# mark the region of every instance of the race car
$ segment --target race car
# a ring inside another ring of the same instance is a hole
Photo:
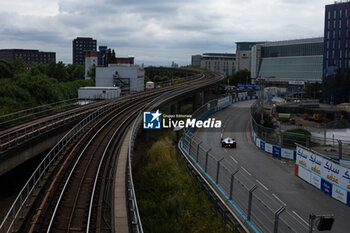
[[[228,137],[226,138],[221,138],[221,141],[222,147],[227,148],[236,148],[236,141],[233,139]]]

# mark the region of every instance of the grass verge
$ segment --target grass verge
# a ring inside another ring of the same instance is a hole
[[[188,173],[184,165],[176,155],[176,149],[172,143],[174,136],[173,132],[158,134],[158,140],[150,144],[143,149],[143,154],[140,148],[133,167],[136,193],[139,208],[144,231],[153,233],[176,232],[231,232],[223,224],[222,218],[216,212],[213,204],[209,201],[204,193]]]

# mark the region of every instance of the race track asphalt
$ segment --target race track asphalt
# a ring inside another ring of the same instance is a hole
[[[259,188],[268,194],[270,198],[273,198],[284,206],[293,214],[295,218],[307,224],[310,213],[319,214],[334,214],[335,220],[332,231],[341,233],[350,232],[350,207],[336,200],[294,175],[294,161],[284,160],[280,160],[265,152],[260,150],[255,146],[249,130],[250,114],[250,105],[255,101],[244,101],[233,104],[225,109],[215,113],[209,117],[223,121],[221,130],[215,129],[201,129],[196,131],[195,134],[205,145],[212,148],[212,152],[220,158],[223,157],[231,159],[249,178],[256,182]],[[237,149],[226,149],[221,147],[220,140],[221,136],[234,138],[237,143]]]

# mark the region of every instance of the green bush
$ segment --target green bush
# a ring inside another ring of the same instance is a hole
[[[289,147],[294,147],[295,145],[295,143],[297,143],[304,146],[309,146],[310,142],[310,138],[311,134],[310,132],[304,129],[300,129],[300,128],[298,129],[294,129],[285,131],[282,136],[283,138],[283,145]]]
[[[176,151],[169,137],[164,138],[154,143],[147,153],[136,161],[134,172],[136,193],[142,222],[144,231],[153,233],[174,232],[229,232],[220,219],[213,210],[213,206],[207,199],[205,194],[189,175],[186,169],[176,155]]]

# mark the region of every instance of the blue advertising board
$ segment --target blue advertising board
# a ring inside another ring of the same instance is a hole
[[[323,179],[321,181],[321,190],[331,196],[332,196],[332,184],[329,182]]]
[[[278,156],[276,157],[281,157],[281,148],[276,146],[273,146],[273,155]]]
[[[241,83],[237,84],[237,88],[242,89],[252,89],[259,90],[261,88],[260,84],[239,84]]]
[[[260,143],[260,148],[263,150],[265,150],[265,143],[266,142],[262,141]]]

